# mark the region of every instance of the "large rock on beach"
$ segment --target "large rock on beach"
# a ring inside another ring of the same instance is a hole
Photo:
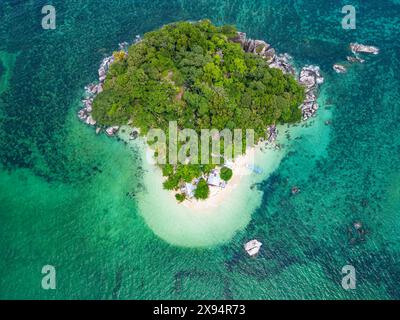
[[[112,126],[114,127],[110,127],[106,129],[106,134],[111,137],[112,136],[113,136],[118,132],[119,128],[118,126]]]
[[[246,243],[244,247],[247,253],[252,257],[256,256],[259,252],[263,244],[257,240],[253,240],[247,243]]]

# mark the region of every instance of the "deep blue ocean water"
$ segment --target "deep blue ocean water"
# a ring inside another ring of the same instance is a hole
[[[396,1],[351,1],[357,12],[356,30],[344,30],[341,25],[343,1],[196,0],[112,1],[2,1],[0,5],[0,244],[0,298],[87,299],[158,299],[237,299],[400,299],[400,75],[400,3]],[[141,189],[142,168],[134,150],[117,140],[99,136],[78,121],[76,115],[84,86],[95,79],[100,60],[114,51],[119,43],[171,22],[182,20],[198,20],[206,17],[217,24],[232,23],[253,38],[265,40],[280,52],[290,53],[297,65],[310,64],[320,65],[326,79],[321,94],[322,112],[332,112],[329,137],[304,136],[290,141],[290,151],[276,171],[257,187],[264,192],[262,205],[253,213],[251,223],[228,243],[211,249],[185,249],[172,246],[157,238],[145,224],[130,193]],[[349,44],[355,41],[378,46],[382,51],[378,56],[367,56],[365,64],[353,64],[346,75],[338,75],[331,69],[334,63],[345,61]],[[41,288],[41,267],[47,263],[57,267],[57,290],[47,292]],[[341,287],[342,267],[349,264],[357,269],[357,290],[346,291]],[[41,8],[48,3],[57,9],[57,30],[43,30]],[[243,250],[243,242],[253,236],[266,244],[257,259],[248,259]],[[363,242],[352,228],[354,221],[362,221],[366,234]],[[302,192],[295,197],[290,195],[292,185],[300,185]]]

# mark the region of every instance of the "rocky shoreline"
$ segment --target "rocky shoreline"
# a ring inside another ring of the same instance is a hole
[[[96,134],[100,134],[103,129],[108,136],[114,136],[119,130],[119,126],[114,126],[105,128],[101,126],[96,126],[97,122],[92,116],[93,106],[93,102],[97,94],[101,93],[103,90],[105,80],[111,64],[115,61],[115,57],[113,55],[103,59],[98,70],[98,84],[94,83],[90,84],[85,87],[85,96],[82,101],[83,107],[78,113],[79,119],[84,122],[88,125],[96,127]],[[119,50],[127,55],[128,51],[129,43],[127,42],[123,42],[119,44]],[[141,40],[140,36],[136,36],[135,43]]]
[[[282,54],[277,54],[275,49],[271,47],[271,45],[262,40],[255,40],[247,38],[246,33],[238,32],[237,37],[233,41],[240,44],[245,52],[252,53],[260,56],[267,61],[269,67],[279,69],[284,73],[296,76],[296,70],[291,62],[291,56],[286,53]],[[305,86],[306,92],[306,97],[301,107],[304,121],[314,116],[319,108],[317,101],[318,91],[319,87],[324,81],[318,66],[309,65],[302,68],[297,79],[301,85]]]

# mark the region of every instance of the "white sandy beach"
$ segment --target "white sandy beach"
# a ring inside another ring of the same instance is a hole
[[[330,119],[331,111],[321,110],[318,118],[306,127],[297,126],[289,129],[285,126],[277,127],[280,132],[277,143],[284,146],[281,150],[270,148],[262,150],[256,148],[247,151],[246,155],[238,158],[233,165],[233,177],[225,189],[217,189],[213,190],[210,198],[204,201],[186,201],[181,204],[177,203],[173,193],[163,189],[162,185],[164,180],[161,169],[147,160],[146,152],[148,148],[143,139],[128,142],[136,145],[142,157],[144,173],[143,180],[146,191],[139,193],[137,197],[139,211],[145,222],[158,237],[171,244],[184,247],[210,247],[228,242],[238,232],[244,229],[250,223],[252,214],[261,204],[263,192],[252,186],[267,179],[278,167],[283,158],[289,150],[289,144],[285,136],[286,129],[290,133],[292,141],[301,136],[314,145],[326,145],[329,140],[329,134],[330,128],[323,124],[325,120]],[[262,169],[262,174],[256,174],[245,166],[251,163],[254,155],[254,165]],[[120,133],[121,138],[129,141],[129,129],[124,133]],[[326,150],[325,148],[316,148],[316,152],[320,149]]]
[[[176,200],[173,193],[163,189],[164,178],[159,167],[147,161],[147,155],[148,149],[144,142],[134,141],[141,151],[145,173],[143,178],[146,191],[137,195],[139,210],[147,225],[161,238],[171,244],[186,247],[209,247],[229,241],[237,231],[246,227],[250,221],[252,213],[261,204],[262,192],[250,187],[255,183],[260,182],[270,175],[278,166],[284,154],[282,150],[267,149],[261,152],[260,148],[252,148],[244,155],[238,158],[233,165],[233,176],[227,185],[225,189],[212,188],[210,198],[204,201],[191,200],[179,204]],[[245,166],[253,163],[252,159],[254,155],[254,165],[258,166],[264,171],[260,174],[254,173]]]

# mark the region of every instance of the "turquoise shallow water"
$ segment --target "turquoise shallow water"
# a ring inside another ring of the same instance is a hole
[[[0,5],[0,85],[0,240],[0,298],[87,299],[148,299],[152,298],[249,299],[349,299],[400,299],[400,265],[400,104],[400,42],[400,4],[395,1],[354,1],[358,14],[356,30],[342,30],[341,24],[343,1],[270,1],[266,0],[137,1],[50,1],[57,9],[57,29],[49,32],[41,29],[41,8],[47,1],[2,1]],[[76,115],[83,86],[95,79],[99,62],[120,43],[171,21],[209,18],[216,23],[233,23],[254,38],[265,39],[281,52],[290,52],[298,65],[309,63],[320,65],[326,79],[320,99],[322,106],[314,127],[297,138],[288,137],[288,153],[274,173],[256,187],[264,192],[262,204],[253,212],[250,224],[228,243],[208,249],[186,249],[172,246],[157,238],[146,225],[131,194],[143,191],[143,167],[135,149],[117,140],[99,136],[78,121]],[[331,64],[345,60],[352,40],[380,46],[381,55],[367,58],[366,64],[352,66],[346,75],[336,75]],[[42,265],[53,264],[57,270],[57,291],[44,291],[40,286]],[[348,293],[341,288],[341,268],[350,263],[357,269],[357,289]],[[257,259],[250,259],[244,254],[242,246],[245,241],[254,237],[266,244]],[[351,243],[348,228],[359,219],[368,231],[365,242]],[[292,185],[300,185],[302,192],[295,197],[289,195]],[[328,130],[324,124],[325,119],[333,120]]]

